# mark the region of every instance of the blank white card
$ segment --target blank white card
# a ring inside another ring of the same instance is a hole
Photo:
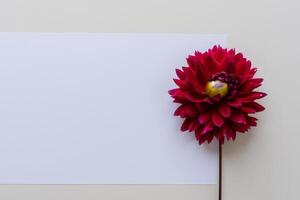
[[[176,87],[172,80],[175,75],[175,68],[186,65],[185,58],[196,50],[204,51],[216,44],[225,45],[225,36],[215,35],[146,34],[69,34],[35,33],[0,33],[0,184],[215,184],[217,180],[217,144],[199,146],[192,133],[181,134],[180,130],[181,120],[173,116],[176,106],[168,94],[168,90]]]

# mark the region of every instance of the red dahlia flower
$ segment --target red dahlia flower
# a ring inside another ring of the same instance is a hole
[[[176,103],[180,104],[173,115],[185,118],[180,130],[194,132],[199,144],[206,142],[210,143],[215,136],[223,145],[225,138],[235,140],[237,131],[243,133],[249,130],[250,126],[256,126],[257,119],[249,115],[258,112],[263,111],[264,107],[254,101],[267,95],[265,93],[254,91],[257,87],[261,86],[263,78],[254,78],[257,69],[251,66],[251,62],[243,57],[243,53],[235,53],[234,49],[227,50],[219,46],[216,46],[203,53],[196,51],[194,55],[188,56],[187,60],[188,66],[175,70],[178,78],[173,80],[179,88],[170,90],[169,93]]]

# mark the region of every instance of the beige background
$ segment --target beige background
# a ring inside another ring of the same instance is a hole
[[[300,168],[300,148],[299,144],[300,134],[299,128],[300,98],[299,92],[300,84],[300,52],[299,48],[300,42],[300,20],[299,4],[297,0],[226,0],[221,1],[213,0],[105,0],[0,0],[0,31],[71,32],[151,32],[174,33],[223,33],[228,34],[228,47],[235,47],[245,53],[260,70],[258,75],[265,77],[265,84],[263,90],[270,94],[263,102],[267,106],[267,111],[258,115],[260,119],[259,126],[246,135],[240,135],[234,143],[229,143],[224,146],[224,200],[264,200],[268,199],[277,200],[300,200],[299,190]],[[24,200],[54,199],[59,200],[126,199],[197,199],[210,200],[217,199],[217,185],[202,185],[186,186],[182,185],[124,186],[87,185],[83,186],[29,186],[2,185],[0,189],[0,199],[11,200],[20,199]]]

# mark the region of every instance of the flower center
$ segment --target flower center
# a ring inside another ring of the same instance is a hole
[[[217,95],[220,95],[222,97],[226,96],[228,93],[228,84],[219,80],[213,80],[215,81],[211,81],[207,82],[206,87],[206,92],[209,97],[213,97]]]
[[[209,97],[213,97],[217,95],[219,95],[222,97],[226,96],[233,97],[237,92],[237,88],[239,84],[239,79],[236,75],[227,73],[225,72],[220,72],[216,74],[215,74],[210,81],[207,82],[206,87],[206,92]]]

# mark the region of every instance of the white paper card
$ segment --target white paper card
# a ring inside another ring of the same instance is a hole
[[[215,184],[217,180],[217,144],[199,146],[195,140],[193,133],[182,134],[179,129],[182,121],[173,115],[176,106],[166,92],[175,86],[171,78],[175,77],[175,68],[186,64],[185,58],[196,50],[204,51],[215,44],[225,45],[225,37],[220,35],[143,34],[63,34],[41,33],[0,33],[0,179],[0,184]]]

